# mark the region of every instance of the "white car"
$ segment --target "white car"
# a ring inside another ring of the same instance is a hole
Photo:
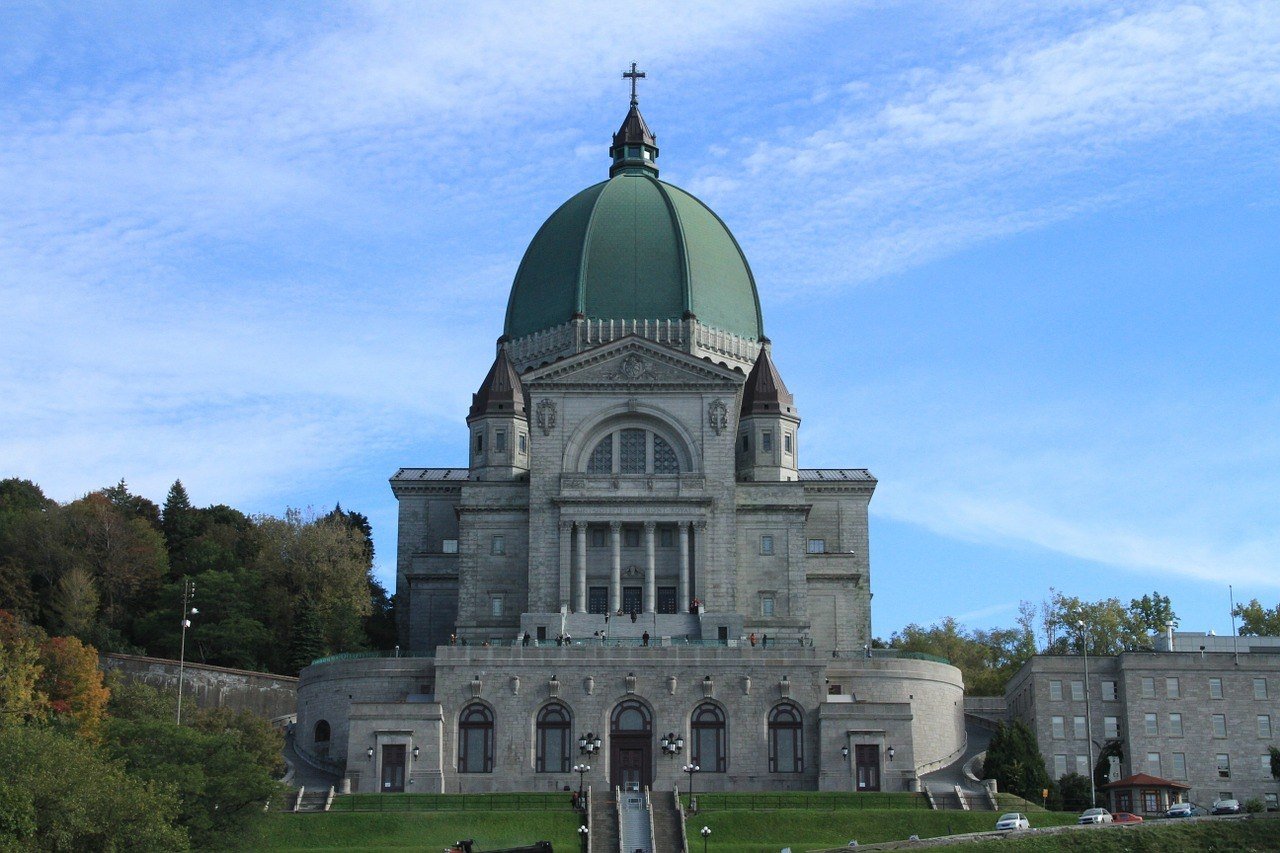
[[[1084,825],[1091,824],[1108,824],[1113,822],[1113,817],[1111,813],[1105,809],[1101,808],[1091,808],[1082,813],[1077,823]]]
[[[1001,816],[997,822],[995,828],[997,830],[1012,830],[1029,829],[1030,825],[1027,817],[1020,813],[1008,813]]]

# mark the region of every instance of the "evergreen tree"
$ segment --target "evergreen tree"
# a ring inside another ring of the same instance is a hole
[[[198,520],[196,511],[192,506],[185,488],[180,479],[174,482],[167,493],[162,516],[162,530],[170,557],[172,576],[177,577],[190,573],[190,567],[186,564],[185,551],[188,544],[198,533]]]
[[[286,664],[287,672],[291,674],[299,671],[327,653],[324,635],[324,623],[316,609],[308,600],[303,599],[299,606],[299,611],[291,635]]]
[[[1039,801],[1042,796],[1042,791],[1050,787],[1050,780],[1034,733],[1022,720],[1015,720],[1010,725],[1001,724],[989,745],[984,767],[984,777],[996,779],[1002,791],[1015,794],[1031,801]]]

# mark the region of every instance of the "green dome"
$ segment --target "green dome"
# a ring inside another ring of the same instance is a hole
[[[751,270],[737,242],[719,217],[694,196],[657,179],[649,168],[622,168],[606,181],[587,188],[564,203],[540,228],[524,255],[513,284],[506,315],[504,334],[513,339],[558,326],[576,317],[610,320],[677,320],[693,315],[703,324],[750,339],[764,337],[759,301]]]

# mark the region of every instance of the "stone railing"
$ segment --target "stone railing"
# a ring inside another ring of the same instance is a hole
[[[678,320],[668,319],[583,319],[569,322],[506,342],[505,346],[509,357],[520,371],[553,361],[558,358],[632,335],[699,355],[725,358],[748,366],[754,362],[760,345],[757,340],[747,338],[703,324],[695,319]]]

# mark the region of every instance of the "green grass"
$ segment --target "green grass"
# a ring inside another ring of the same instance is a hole
[[[1075,853],[1207,853],[1272,853],[1280,849],[1280,819],[1205,821],[1163,821],[1138,827],[1094,828],[1042,837],[979,842],[956,848],[957,853]]]
[[[577,816],[570,809],[552,812],[511,811],[469,812],[447,811],[380,813],[360,812],[352,813],[266,814],[255,851],[356,851],[360,853],[380,853],[384,851],[440,851],[461,838],[474,838],[477,852],[531,844],[540,840],[552,841],[554,851],[578,851]]]
[[[913,834],[926,838],[952,834],[992,830],[999,814],[991,812],[942,811],[908,808],[798,809],[786,808],[772,811],[740,810],[704,811],[688,819],[687,828],[693,853],[701,852],[700,829],[705,825],[712,830],[706,853],[777,853],[784,845],[799,851],[845,846],[849,840],[856,839],[862,844],[906,839]],[[1054,826],[1075,823],[1078,814],[1041,812],[1032,818],[1032,826]]]
[[[827,810],[897,809],[929,810],[928,802],[923,794],[906,792],[891,793],[887,792],[860,793],[848,792],[785,792],[695,793],[700,812],[705,813],[728,810],[769,810],[792,809]],[[682,802],[688,805],[690,796],[682,793]]]

